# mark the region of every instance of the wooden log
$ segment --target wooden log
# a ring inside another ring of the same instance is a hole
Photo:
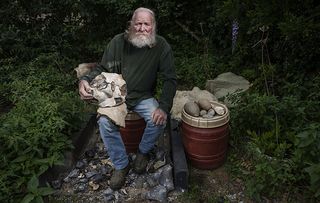
[[[175,187],[178,190],[187,190],[188,188],[188,177],[189,175],[187,162],[185,154],[181,136],[179,132],[179,128],[178,121],[174,119],[171,119],[171,134],[170,132],[171,140],[172,157],[173,163],[173,175]]]

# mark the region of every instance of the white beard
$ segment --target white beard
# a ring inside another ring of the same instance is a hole
[[[151,47],[155,42],[155,35],[153,34],[148,35],[150,36],[142,35],[130,34],[129,39],[128,38],[129,42],[130,42],[135,46],[139,48],[141,48],[147,46]]]

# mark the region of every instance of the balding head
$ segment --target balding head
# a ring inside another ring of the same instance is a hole
[[[137,9],[136,9],[133,14],[131,20],[132,23],[134,21],[136,17],[139,12],[145,12],[149,14],[152,20],[152,22],[154,26],[156,25],[155,16],[153,11],[147,8],[141,7]]]
[[[133,14],[131,19],[129,28],[127,31],[128,36],[128,40],[135,46],[140,48],[146,46],[147,44],[150,48],[151,47],[155,44],[156,24],[154,12],[152,10],[145,8],[141,7],[137,9],[136,9]]]

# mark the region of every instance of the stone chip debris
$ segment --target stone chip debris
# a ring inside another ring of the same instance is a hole
[[[112,164],[107,153],[106,153],[102,142],[99,141],[94,148],[86,151],[83,155],[76,163],[74,169],[60,179],[51,182],[51,186],[56,189],[56,193],[52,197],[55,201],[68,202],[123,202],[172,202],[178,194],[174,192],[174,186],[172,174],[172,166],[170,163],[166,163],[166,152],[162,148],[157,146],[151,153],[151,159],[148,165],[147,170],[144,174],[139,175],[134,173],[132,169],[129,172],[126,179],[125,186],[115,192],[109,187],[109,183],[113,168]],[[130,153],[129,156],[130,163],[131,165],[136,156],[134,153]],[[169,196],[170,191],[173,195]]]

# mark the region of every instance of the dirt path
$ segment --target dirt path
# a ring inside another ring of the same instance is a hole
[[[242,181],[238,179],[233,180],[224,165],[216,169],[210,170],[200,170],[195,168],[191,166],[189,168],[189,190],[181,195],[179,197],[176,202],[183,203],[203,202],[207,203],[212,202],[212,203],[219,202],[251,202],[246,200],[244,194],[244,187]]]

